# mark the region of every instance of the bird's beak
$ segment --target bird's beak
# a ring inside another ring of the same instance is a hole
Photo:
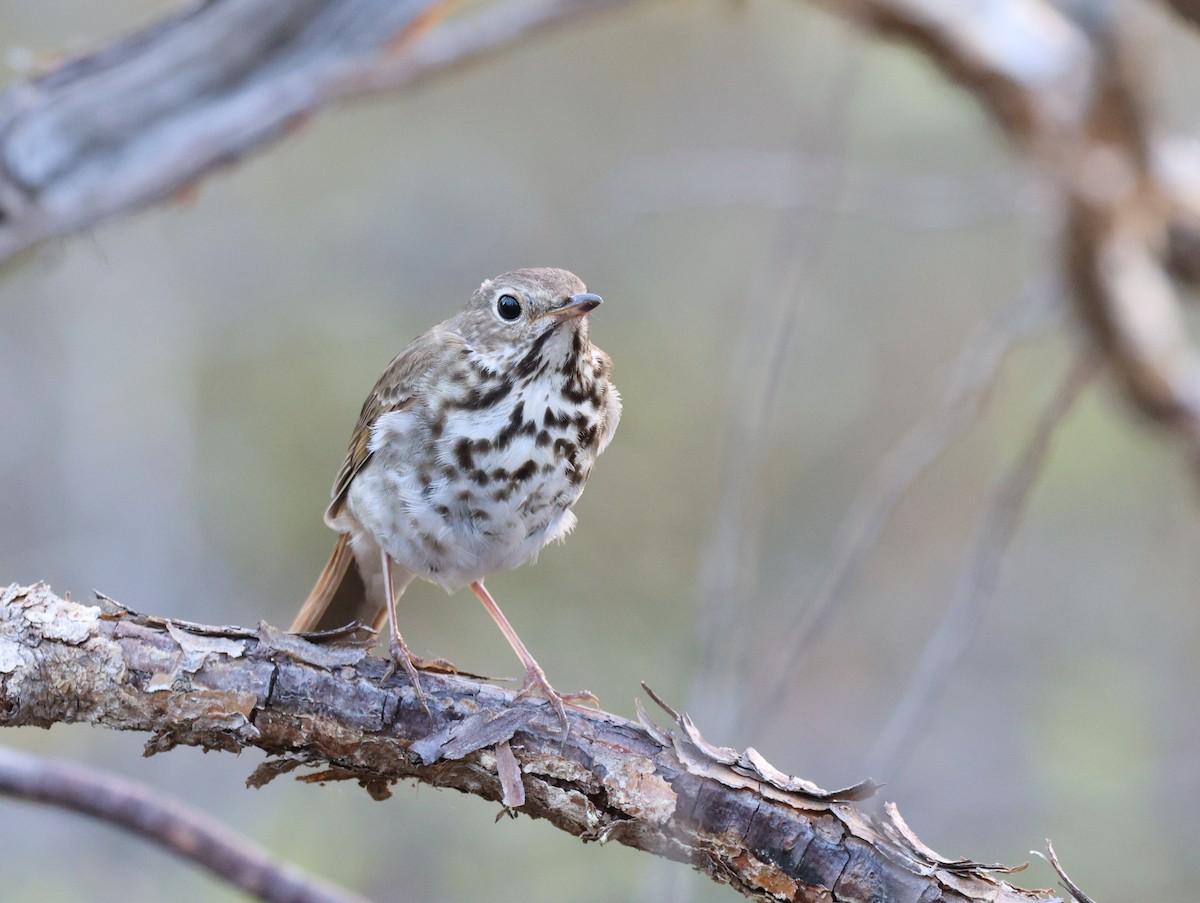
[[[603,299],[594,293],[578,293],[570,297],[566,302],[550,311],[552,315],[560,319],[583,316],[601,304]]]

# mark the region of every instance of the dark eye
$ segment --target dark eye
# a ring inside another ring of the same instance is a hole
[[[516,319],[521,315],[522,309],[520,302],[514,296],[506,294],[501,296],[497,301],[497,312],[502,319],[508,321],[512,321]]]

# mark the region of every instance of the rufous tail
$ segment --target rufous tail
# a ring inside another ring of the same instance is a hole
[[[385,607],[369,600],[364,582],[354,558],[348,534],[341,534],[325,567],[290,628],[292,632],[307,632],[338,629],[354,622],[377,628],[386,617]]]

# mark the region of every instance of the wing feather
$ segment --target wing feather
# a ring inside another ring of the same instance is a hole
[[[462,360],[469,346],[459,333],[440,324],[415,339],[391,361],[364,402],[352,436],[347,455],[334,481],[332,492],[332,501],[326,514],[327,522],[335,518],[340,510],[353,479],[370,460],[372,428],[381,415],[409,410],[418,405],[432,388],[442,381],[449,370]]]

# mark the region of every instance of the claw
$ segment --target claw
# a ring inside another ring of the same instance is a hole
[[[563,727],[563,742],[570,733],[564,705],[587,703],[599,707],[599,699],[588,691],[564,695],[559,693],[550,685],[543,672],[481,581],[469,584],[526,668],[524,683],[516,698],[528,697],[536,691],[546,698],[554,708]]]
[[[590,691],[585,690],[568,694],[562,694],[561,697],[566,703],[578,707],[590,707],[598,710],[601,709],[601,703],[597,696]]]
[[[551,686],[541,668],[535,664],[526,669],[525,679],[522,688],[516,695],[517,699],[526,698],[538,693],[549,702],[554,709],[562,726],[562,732],[564,741],[569,733],[569,726],[565,705],[581,706],[585,704],[600,707],[599,699],[589,691],[565,694],[561,694]]]
[[[451,662],[443,658],[435,658],[427,659],[419,657],[410,653],[409,658],[417,669],[421,671],[428,671],[445,674],[455,675],[466,674]],[[467,676],[476,676],[472,675],[467,674]]]
[[[403,668],[409,679],[417,699],[431,722],[434,720],[428,704],[428,698],[420,682],[418,675],[417,666],[402,639],[396,634],[389,644],[390,660],[380,685],[386,684],[397,672],[398,667]]]

